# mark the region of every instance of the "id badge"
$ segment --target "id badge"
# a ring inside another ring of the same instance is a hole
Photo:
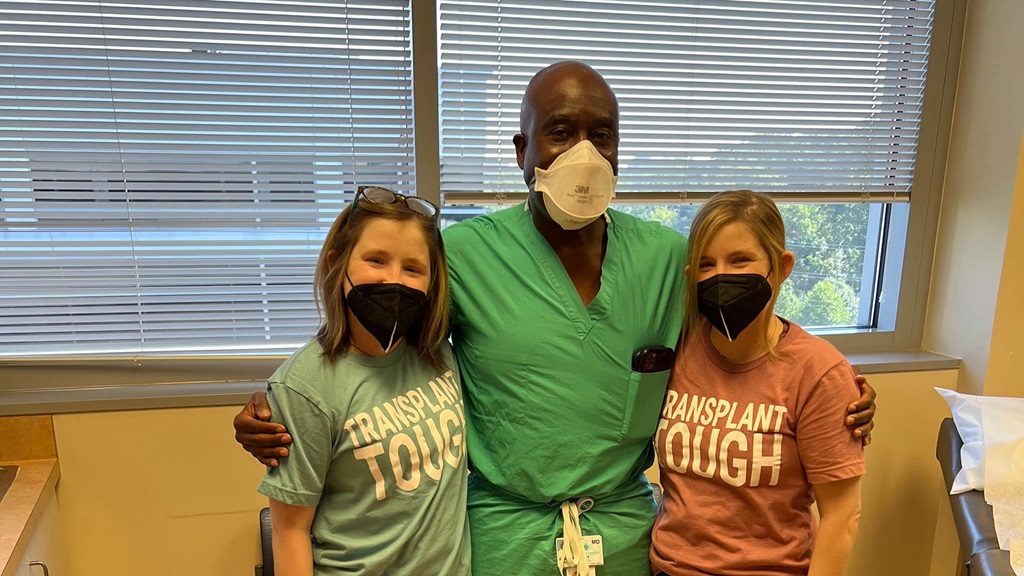
[[[592,535],[594,536],[583,535],[583,542],[584,550],[590,566],[599,566],[604,564],[603,551],[603,541],[601,535]],[[565,558],[564,547],[564,538],[560,537],[556,539],[556,560],[559,566],[566,566],[565,576],[574,576],[577,571],[575,565],[566,565],[568,560]]]

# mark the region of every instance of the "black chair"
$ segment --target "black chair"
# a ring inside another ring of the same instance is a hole
[[[993,517],[992,507],[986,502],[983,491],[972,490],[961,494],[949,495],[955,524],[963,556],[965,560],[963,572],[970,576],[1014,576],[1010,561],[1009,552],[999,548]],[[947,491],[951,489],[955,477],[962,466],[960,453],[963,442],[952,418],[946,418],[940,425],[936,450],[936,456],[941,466]]]
[[[262,565],[261,567],[263,576],[274,576],[274,566],[272,542],[272,529],[270,509],[268,507],[262,509],[259,514],[260,531],[262,558]]]

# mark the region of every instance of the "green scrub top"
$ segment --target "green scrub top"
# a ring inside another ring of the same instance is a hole
[[[672,230],[610,209],[600,291],[589,307],[584,305],[554,251],[533,225],[531,214],[521,205],[449,227],[444,234],[451,284],[453,341],[463,378],[471,474],[469,496],[474,574],[557,574],[554,539],[563,533],[559,504],[567,499],[594,498],[594,508],[580,516],[584,535],[600,534],[604,541],[605,565],[598,568],[597,575],[648,575],[649,533],[656,511],[643,471],[654,461],[651,444],[669,373],[639,374],[630,370],[635,350],[654,345],[676,347],[682,322],[685,237]]]

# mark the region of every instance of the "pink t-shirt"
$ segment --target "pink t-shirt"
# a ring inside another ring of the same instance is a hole
[[[651,564],[654,572],[663,571],[672,576],[714,575],[788,575],[808,573],[816,525],[810,512],[814,497],[811,485],[861,476],[865,469],[861,444],[845,425],[846,407],[860,396],[851,367],[834,347],[790,322],[776,348],[781,357],[766,356],[748,363],[731,364],[716,351],[709,339],[710,324],[704,323],[703,338],[689,338],[673,369],[655,439],[665,497],[652,533]]]

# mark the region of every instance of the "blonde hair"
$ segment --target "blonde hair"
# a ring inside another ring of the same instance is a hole
[[[448,335],[448,302],[449,298],[448,273],[440,232],[434,218],[411,211],[402,200],[386,205],[363,200],[351,204],[336,218],[329,231],[320,252],[314,276],[314,291],[318,315],[321,321],[316,337],[321,345],[325,359],[332,363],[351,346],[351,335],[347,320],[347,307],[344,296],[344,280],[347,276],[348,263],[353,251],[368,223],[373,219],[382,218],[400,222],[413,221],[420,227],[429,250],[430,266],[430,280],[427,292],[427,309],[419,324],[419,329],[406,336],[410,344],[415,345],[421,358],[436,369],[448,369],[441,351]],[[328,257],[333,249],[334,257]]]
[[[782,256],[785,251],[785,227],[780,213],[774,201],[766,195],[745,190],[723,192],[715,195],[701,206],[691,225],[688,241],[684,327],[683,331],[686,338],[699,335],[701,326],[697,300],[697,281],[701,256],[709,243],[724,227],[737,222],[747,224],[767,254],[771,266],[767,279],[773,288],[771,300],[765,307],[769,314],[773,314],[782,279]],[[762,337],[771,355],[775,356],[776,352],[769,338],[768,328],[771,324],[766,324],[766,329]]]

